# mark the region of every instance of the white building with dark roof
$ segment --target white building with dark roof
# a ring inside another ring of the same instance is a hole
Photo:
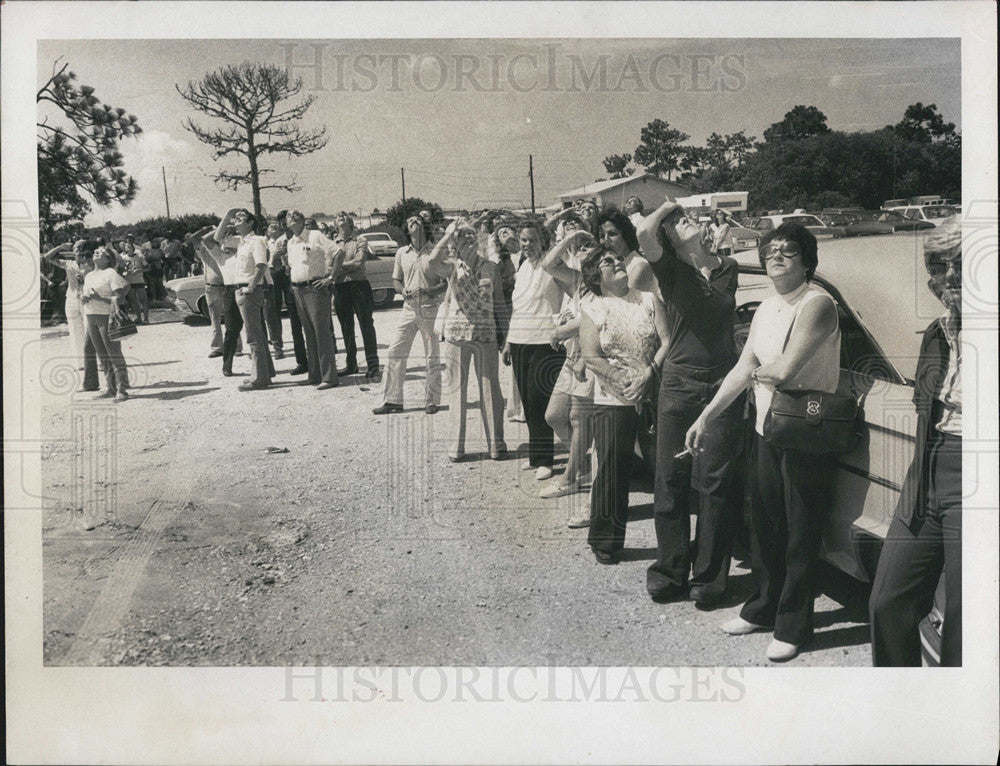
[[[660,206],[667,195],[675,198],[689,195],[691,190],[681,184],[645,173],[622,178],[591,183],[557,195],[562,207],[567,207],[580,199],[593,201],[602,207],[609,205],[622,208],[629,197],[635,196],[642,200],[645,212],[648,213]]]

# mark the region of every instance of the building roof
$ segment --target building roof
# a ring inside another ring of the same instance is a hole
[[[647,179],[669,185],[687,191],[687,187],[679,183],[646,173],[639,174],[605,181],[594,182],[572,190],[556,195],[559,198],[576,197],[597,194],[631,182]]]

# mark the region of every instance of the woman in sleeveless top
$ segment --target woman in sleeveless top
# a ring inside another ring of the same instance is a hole
[[[721,388],[688,431],[685,444],[696,454],[703,450],[706,425],[752,384],[757,413],[753,476],[752,537],[752,572],[756,589],[738,616],[721,627],[730,636],[773,629],[773,639],[767,651],[768,660],[781,661],[793,658],[812,635],[813,594],[821,534],[831,496],[833,475],[828,457],[778,448],[763,439],[763,424],[775,389],[837,392],[840,363],[840,337],[837,309],[831,297],[809,284],[818,261],[815,237],[798,224],[782,224],[760,242],[760,259],[777,292],[763,301],[755,313],[741,358],[722,382]]]
[[[492,460],[500,459],[505,452],[503,417],[503,400],[500,390],[498,359],[499,344],[504,340],[508,324],[508,314],[504,298],[500,271],[497,264],[480,255],[476,230],[467,221],[460,220],[451,223],[431,253],[430,270],[448,280],[448,290],[441,316],[442,335],[445,342],[444,356],[448,379],[447,387],[453,444],[447,455],[453,463],[465,458],[467,407],[467,390],[470,364],[474,358],[479,388],[480,406],[487,450]]]
[[[580,492],[589,472],[588,453],[592,439],[589,428],[589,415],[593,400],[593,378],[582,364],[578,338],[582,302],[591,297],[580,279],[579,256],[581,246],[594,243],[593,237],[584,228],[582,219],[570,210],[560,220],[557,232],[557,243],[543,259],[542,265],[564,292],[562,308],[550,341],[553,348],[565,348],[566,358],[555,384],[545,415],[546,421],[569,450],[566,468],[561,478],[539,492],[539,497],[554,498]],[[582,509],[570,515],[569,524],[572,529],[589,525],[589,510]]]
[[[628,505],[629,480],[638,419],[637,407],[645,397],[653,394],[653,384],[666,353],[666,318],[662,301],[653,293],[640,291],[630,287],[624,256],[603,245],[597,245],[581,257],[581,273],[585,286],[594,295],[581,305],[580,342],[585,364],[595,376],[592,428],[597,452],[598,466],[591,492],[591,509],[588,541],[598,563],[615,564],[624,546]]]

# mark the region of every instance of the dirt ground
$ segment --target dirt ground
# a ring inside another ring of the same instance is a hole
[[[520,459],[447,462],[448,411],[429,416],[423,410],[424,367],[415,355],[406,378],[406,413],[381,418],[370,411],[382,402],[382,387],[352,376],[339,388],[323,392],[295,386],[290,334],[285,320],[286,359],[277,362],[276,385],[265,391],[237,392],[241,377],[224,378],[218,359],[208,359],[209,329],[168,310],[154,310],[153,321],[126,344],[133,387],[131,400],[117,405],[75,391],[81,375],[70,363],[65,325],[43,329],[43,349],[52,362],[42,380],[43,468],[44,661],[50,665],[200,666],[351,665],[593,666],[766,665],[767,633],[732,639],[718,630],[749,594],[749,570],[734,562],[730,599],[721,607],[703,610],[688,602],[655,605],[644,592],[645,568],[655,552],[650,486],[640,479],[633,488],[625,559],[615,567],[597,565],[586,546],[586,531],[566,528],[574,505],[588,502],[585,494],[549,500],[536,496],[541,484],[520,468]],[[823,596],[818,601],[814,644],[790,664],[804,666],[868,666],[868,630],[837,603]],[[399,304],[375,315],[383,363],[400,311]],[[509,421],[505,440],[513,450],[527,442],[526,426]],[[482,435],[479,409],[470,409],[470,451]],[[248,372],[249,358],[237,357],[236,373]],[[86,519],[104,522],[87,531]],[[509,370],[501,371],[508,392]]]

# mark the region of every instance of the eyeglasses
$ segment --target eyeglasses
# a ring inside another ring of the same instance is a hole
[[[627,256],[617,255],[607,255],[598,262],[600,267],[610,266],[612,267],[625,262]]]
[[[762,256],[765,261],[773,260],[779,253],[783,258],[790,259],[801,256],[801,247],[795,242],[784,242],[780,245],[768,245]]]

